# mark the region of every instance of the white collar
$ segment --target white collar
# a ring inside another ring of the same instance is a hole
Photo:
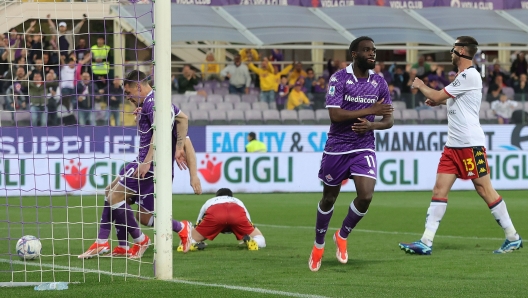
[[[358,80],[353,71],[353,62],[346,67],[346,71],[349,75],[350,73],[356,82],[358,81]],[[368,69],[369,77],[367,79],[367,83],[370,79],[370,76],[375,73],[371,68],[369,71]]]

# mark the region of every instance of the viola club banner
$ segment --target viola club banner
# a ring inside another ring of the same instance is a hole
[[[206,126],[206,152],[215,153],[231,153],[244,152],[249,132],[255,132],[258,139],[266,144],[269,152],[323,152],[328,135],[329,126],[317,125],[313,126],[309,125],[288,126],[282,125],[275,126],[271,125],[264,126]],[[397,125],[388,130],[376,131],[376,150],[380,152],[407,152],[442,151],[447,138],[447,125]],[[528,150],[528,126],[500,125],[482,125],[486,138],[486,147],[488,151],[517,151]]]
[[[323,7],[336,7],[362,5],[375,6],[383,6],[400,9],[420,9],[430,7],[449,7],[468,8],[488,10],[519,9],[528,9],[528,1],[516,0],[413,0],[409,1],[401,0],[172,0],[173,3],[184,5],[203,5],[212,6],[243,5],[247,6],[256,5],[281,6]]]
[[[198,173],[204,193],[213,193],[224,186],[230,188],[236,193],[303,192],[318,192],[322,190],[322,185],[317,176],[321,157],[321,153],[277,153],[259,154],[237,153],[197,153]],[[113,159],[91,155],[51,155],[47,156],[41,155],[6,156],[0,160],[0,190],[7,196],[63,195],[68,194],[78,195],[103,194],[105,188],[116,176],[126,162],[135,158],[134,154],[120,155]],[[412,154],[401,152],[378,152],[375,166],[378,172],[376,191],[404,191],[431,190],[435,180],[437,163],[440,157],[440,152],[416,152]],[[528,151],[497,151],[487,153],[493,184],[497,189],[525,189],[528,184]],[[173,193],[191,193],[189,171],[181,171],[176,168],[172,187]],[[471,182],[458,180],[453,187],[454,190],[469,190],[474,188]],[[343,191],[355,191],[354,182],[347,180],[343,182]]]

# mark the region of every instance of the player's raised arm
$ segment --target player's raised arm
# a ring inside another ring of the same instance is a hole
[[[187,137],[185,142],[185,146],[184,146],[187,164],[188,168],[189,168],[190,178],[190,184],[193,189],[195,194],[201,194],[202,192],[200,179],[198,178],[197,171],[197,167],[195,150],[191,141],[189,137]]]

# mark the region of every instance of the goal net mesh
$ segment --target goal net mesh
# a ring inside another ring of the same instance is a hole
[[[128,72],[136,68],[152,76],[152,30],[141,27],[141,19],[154,19],[151,1],[122,1],[114,0],[68,1],[56,0],[10,1],[0,2],[2,37],[0,44],[0,191],[5,199],[0,199],[0,282],[24,283],[56,281],[83,282],[87,280],[139,277],[153,277],[153,248],[149,247],[141,259],[102,255],[89,259],[77,258],[97,240],[105,198],[105,189],[117,176],[126,163],[134,161],[139,150],[139,137],[134,115],[135,107],[124,99],[121,79]],[[41,256],[33,260],[22,260],[16,248],[17,241],[24,235],[34,235],[42,244]],[[110,250],[119,245],[113,225],[109,238]],[[142,231],[154,241],[152,229],[141,225]],[[143,6],[141,16],[134,12],[137,6]],[[129,247],[133,245],[131,237],[127,234]]]

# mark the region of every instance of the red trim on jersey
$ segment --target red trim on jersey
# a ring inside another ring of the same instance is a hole
[[[446,94],[452,98],[456,98],[453,96],[448,92],[447,92],[445,88],[443,90]]]

